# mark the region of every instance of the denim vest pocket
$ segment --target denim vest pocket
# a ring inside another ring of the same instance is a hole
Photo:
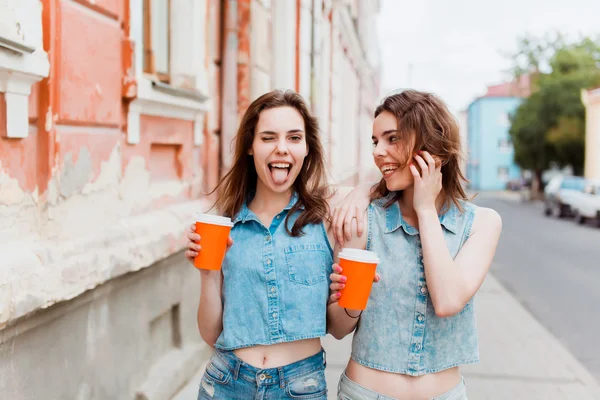
[[[287,247],[285,250],[285,258],[288,269],[290,281],[298,284],[311,285],[321,282],[326,279],[326,271],[329,252],[325,244],[317,243],[304,243]]]

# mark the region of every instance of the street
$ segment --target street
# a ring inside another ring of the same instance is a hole
[[[596,379],[600,379],[600,347],[597,342],[600,331],[600,313],[598,309],[600,302],[600,229],[592,224],[581,226],[569,219],[560,220],[543,216],[541,203],[522,203],[515,199],[481,193],[475,200],[478,205],[490,207],[499,212],[503,219],[503,232],[492,270],[494,275],[539,322],[555,336],[589,371]]]

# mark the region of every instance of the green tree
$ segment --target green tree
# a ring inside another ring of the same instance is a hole
[[[523,168],[532,170],[537,178],[535,188],[539,185],[542,172],[553,162],[561,166],[571,165],[578,175],[583,172],[585,140],[585,110],[581,100],[581,89],[592,87],[600,84],[600,41],[584,38],[574,43],[567,43],[560,34],[554,37],[536,38],[523,38],[520,43],[518,53],[513,56],[513,73],[517,77],[527,71],[533,76],[532,93],[518,108],[512,118],[510,133],[515,149],[515,161]]]

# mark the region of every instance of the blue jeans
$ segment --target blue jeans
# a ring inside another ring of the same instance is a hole
[[[394,399],[380,394],[362,386],[349,379],[344,372],[341,377],[338,388],[338,400],[394,400]],[[459,384],[445,393],[435,397],[433,400],[467,400],[466,386],[463,378]]]
[[[308,399],[327,400],[327,390],[325,374],[325,352],[321,351],[315,355],[291,364],[277,368],[259,369],[244,362],[231,351],[224,351],[216,350],[208,364],[200,385],[198,400],[216,399],[221,400],[251,400]]]

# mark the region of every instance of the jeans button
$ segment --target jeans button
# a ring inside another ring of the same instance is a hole
[[[264,373],[259,375],[259,380],[264,381],[266,379],[266,375]]]

